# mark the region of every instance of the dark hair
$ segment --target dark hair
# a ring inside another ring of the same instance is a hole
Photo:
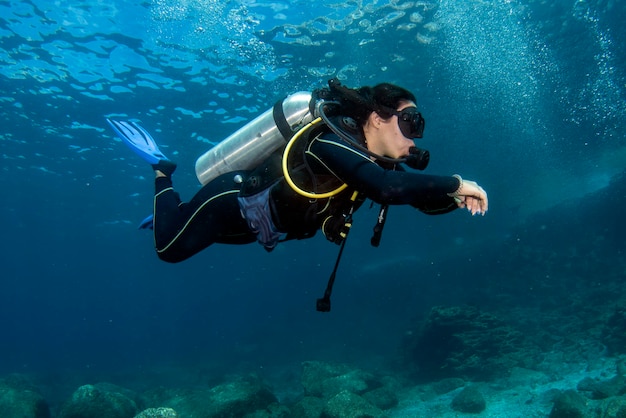
[[[370,114],[375,110],[382,118],[388,118],[393,116],[382,107],[397,109],[401,102],[411,101],[416,102],[414,94],[407,90],[394,84],[386,83],[381,83],[373,87],[364,86],[356,90],[369,106],[357,105],[355,104],[352,110],[352,116],[360,125],[364,125]]]

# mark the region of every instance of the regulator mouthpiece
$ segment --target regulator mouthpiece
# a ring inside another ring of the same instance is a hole
[[[405,162],[406,165],[414,169],[420,170],[424,170],[428,165],[430,158],[430,154],[428,150],[420,149],[416,147],[411,147],[409,150],[410,155],[406,157]]]

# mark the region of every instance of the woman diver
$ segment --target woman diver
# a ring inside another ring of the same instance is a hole
[[[425,122],[417,109],[414,95],[401,87],[387,83],[349,90],[334,79],[329,82],[329,89],[321,89],[306,96],[307,105],[299,113],[307,115],[294,124],[285,110],[286,100],[274,107],[274,112],[264,118],[270,120],[280,141],[260,161],[234,168],[228,168],[200,181],[206,183],[189,202],[183,203],[173,188],[171,177],[177,166],[162,154],[148,132],[134,122],[108,120],[116,133],[136,152],[152,165],[156,175],[153,218],[145,223],[153,229],[158,258],[168,262],[183,261],[214,243],[243,244],[259,241],[269,252],[282,240],[310,238],[320,229],[331,242],[342,243],[350,227],[351,215],[367,198],[380,204],[382,216],[388,205],[410,205],[427,214],[443,214],[458,208],[466,208],[472,215],[485,214],[488,209],[487,193],[475,182],[462,179],[459,175],[447,176],[428,175],[404,169],[403,164],[422,169],[428,161],[428,153],[416,148],[413,139],[422,137]],[[236,139],[240,143],[259,138],[266,134],[243,129]],[[322,116],[315,125],[300,126],[317,115]],[[297,144],[284,145],[297,135]],[[379,219],[380,232],[385,219]],[[237,152],[242,154],[245,147],[238,147]],[[307,135],[292,132],[301,130]]]

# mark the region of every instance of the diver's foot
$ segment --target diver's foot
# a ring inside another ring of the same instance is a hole
[[[177,167],[176,163],[166,159],[162,160],[155,164],[152,164],[152,168],[156,171],[160,171],[162,173],[167,177],[171,177],[171,176],[175,171]]]

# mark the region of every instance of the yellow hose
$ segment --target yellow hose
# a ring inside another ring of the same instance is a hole
[[[282,168],[285,179],[291,188],[297,193],[307,198],[318,199],[329,198],[339,193],[349,186],[345,183],[338,187],[338,188],[325,193],[320,193],[318,194],[306,191],[297,186],[290,176],[288,168],[288,157],[292,147],[303,134],[314,126],[323,120],[319,117],[318,118],[307,124],[295,134],[293,136],[285,147],[282,160]]]

